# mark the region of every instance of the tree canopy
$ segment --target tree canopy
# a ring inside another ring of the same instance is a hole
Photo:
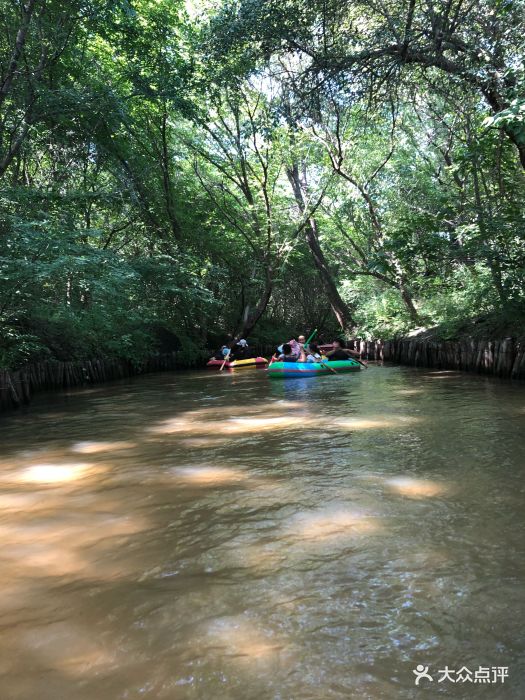
[[[316,326],[326,332],[385,338],[421,327],[439,326],[451,336],[466,324],[490,320],[511,326],[525,317],[525,138],[524,3],[520,0],[437,0],[372,0],[225,0],[213,5],[162,0],[0,0],[0,366],[14,367],[36,359],[117,356],[137,361],[156,350],[176,348],[189,357],[236,334],[268,344]]]

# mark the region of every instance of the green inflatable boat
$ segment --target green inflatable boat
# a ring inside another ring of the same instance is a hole
[[[273,362],[268,368],[268,373],[271,378],[300,378],[334,374],[333,370],[338,374],[342,373],[359,371],[363,365],[352,359],[346,360],[339,360],[327,362],[318,362],[314,363],[306,362]]]

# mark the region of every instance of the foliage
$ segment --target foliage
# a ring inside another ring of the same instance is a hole
[[[183,3],[170,0],[72,0],[0,0],[2,19],[0,50],[0,366],[13,367],[44,358],[123,357],[138,363],[152,352],[177,348],[188,362],[229,336],[249,334],[254,342],[273,344],[290,335],[317,328],[328,337],[336,332],[385,337],[439,324],[445,337],[476,326],[477,318],[492,319],[490,328],[508,328],[525,316],[525,155],[522,2],[491,0],[464,5],[460,0],[420,3],[289,0],[224,0],[213,7],[203,4],[188,14]]]

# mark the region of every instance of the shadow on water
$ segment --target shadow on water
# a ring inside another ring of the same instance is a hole
[[[411,670],[417,665],[510,665],[509,697],[521,697],[523,672],[523,638],[518,610],[523,610],[525,574],[523,458],[525,450],[519,431],[524,421],[522,393],[513,386],[452,373],[442,374],[384,367],[342,377],[272,382],[261,372],[148,376],[91,391],[78,390],[48,409],[44,400],[27,415],[6,418],[0,457],[1,608],[4,631],[0,641],[2,698],[102,698],[366,698],[418,697]],[[482,688],[476,696],[496,697],[493,687]]]

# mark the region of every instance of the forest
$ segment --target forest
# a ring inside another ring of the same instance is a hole
[[[374,339],[400,337],[420,328],[434,328],[444,339],[466,332],[519,335],[525,327],[525,96],[524,0],[216,0],[0,0],[0,368],[14,368],[45,359],[121,358],[137,362],[167,347],[191,358],[232,336],[269,344],[318,326],[322,333]]]

